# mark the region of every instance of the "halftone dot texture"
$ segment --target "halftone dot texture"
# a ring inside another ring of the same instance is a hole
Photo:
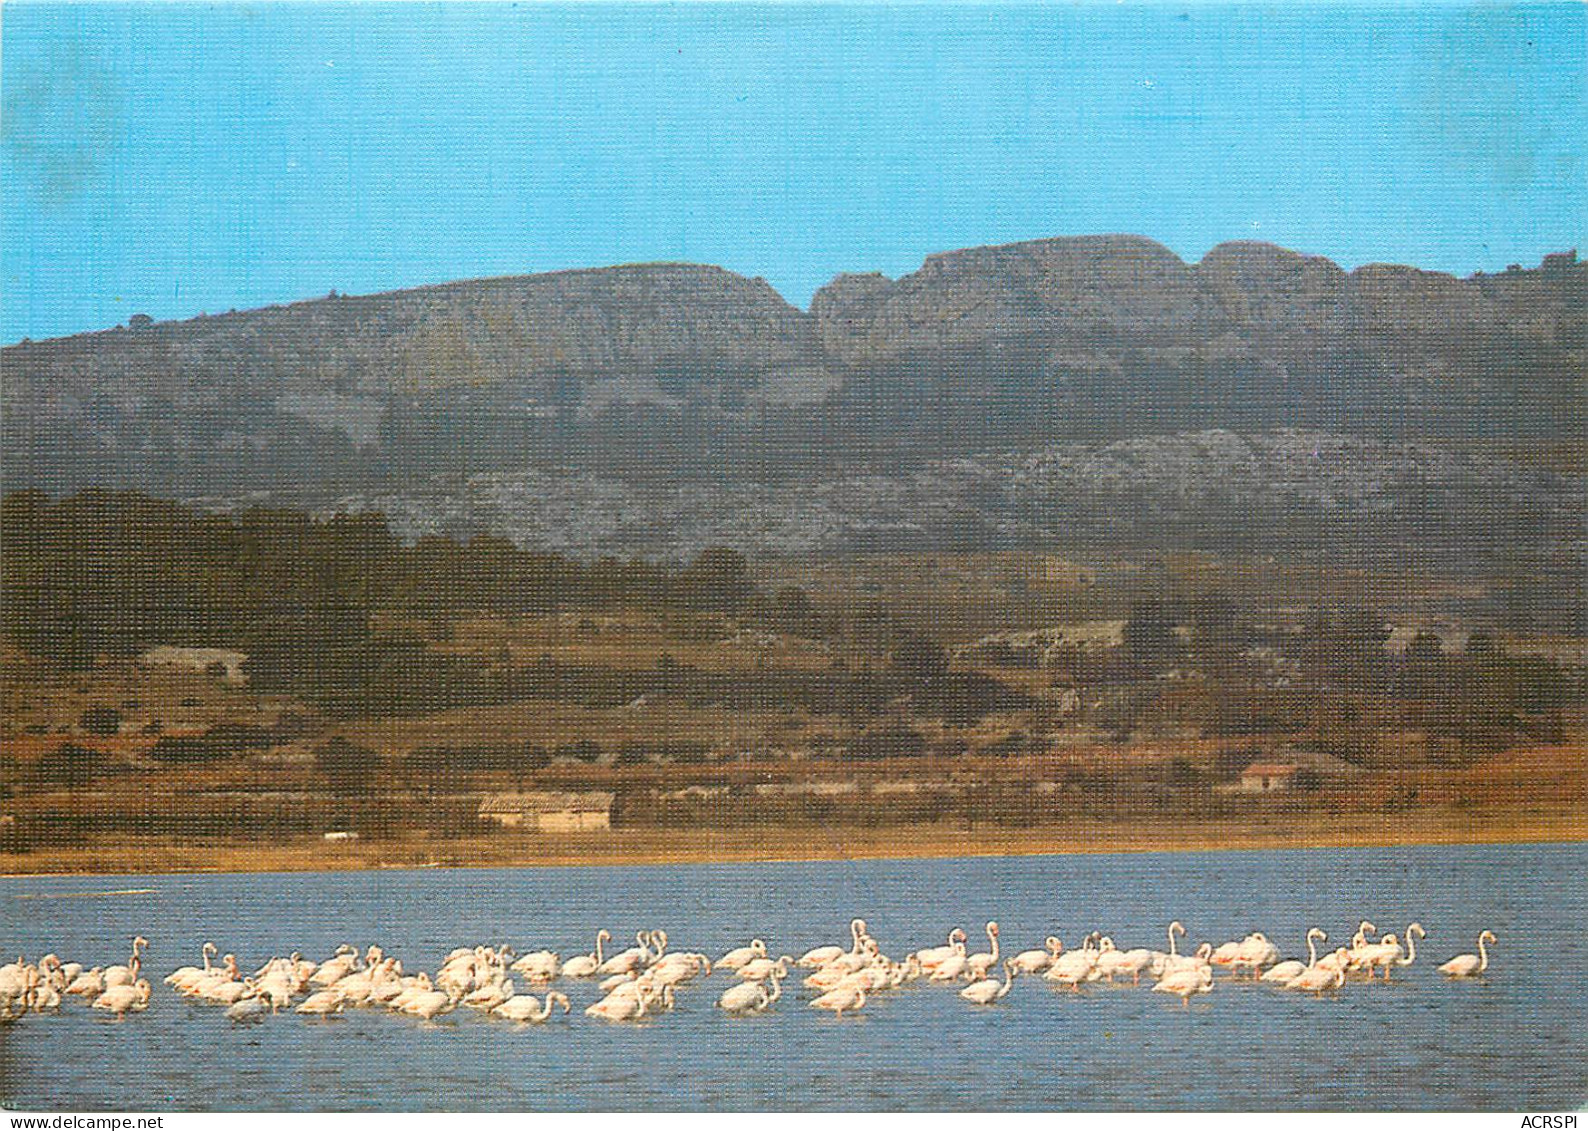
[[[312,6],[19,4],[6,7],[0,196],[0,944],[0,1106],[81,1109],[923,1109],[1564,1110],[1584,1103],[1585,831],[1584,379],[1588,342],[1582,6]],[[1297,988],[1253,975],[1294,960]],[[730,993],[743,958],[764,989]]]

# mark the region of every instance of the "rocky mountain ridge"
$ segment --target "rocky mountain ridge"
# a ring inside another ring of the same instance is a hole
[[[763,281],[693,264],[646,264],[460,282],[362,297],[343,296],[162,324],[137,317],[126,327],[0,349],[5,487],[117,485],[176,495],[207,488],[400,484],[421,476],[564,465],[660,476],[805,474],[815,466],[908,466],[968,452],[1198,430],[1294,427],[1444,443],[1456,447],[1583,436],[1584,373],[1588,371],[1588,264],[1565,252],[1534,268],[1463,279],[1404,266],[1370,265],[1348,273],[1329,261],[1250,241],[1222,244],[1193,265],[1142,236],[1084,236],[937,253],[904,278],[840,275],[801,312]]]

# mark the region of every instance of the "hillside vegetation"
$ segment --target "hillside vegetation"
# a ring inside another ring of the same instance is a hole
[[[1581,641],[1501,633],[1449,618],[1465,592],[1351,585],[1191,559],[1086,567],[1056,559],[965,555],[864,562],[755,561],[719,547],[681,566],[531,553],[499,538],[400,540],[377,514],[316,518],[284,510],[215,515],[140,496],[93,492],[55,502],[24,492],[0,505],[0,776],[7,866],[16,869],[252,851],[254,866],[303,860],[303,845],[331,829],[358,831],[366,843],[344,862],[603,854],[602,842],[499,829],[478,815],[481,800],[504,789],[610,792],[612,835],[635,856],[666,842],[687,857],[726,837],[746,854],[755,835],[782,854],[806,851],[811,829],[837,844],[961,844],[979,828],[989,844],[1073,846],[1092,837],[1134,841],[1169,820],[1188,838],[1236,842],[1401,822],[1425,837],[1558,835],[1585,799]],[[1242,771],[1276,759],[1296,768],[1291,786],[1271,797],[1243,793]],[[1348,599],[1376,591],[1398,607],[1376,610]],[[1296,606],[1309,587],[1325,601]]]

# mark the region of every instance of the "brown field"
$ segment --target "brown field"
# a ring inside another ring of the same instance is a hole
[[[155,874],[189,872],[327,871],[425,867],[517,867],[910,858],[1129,852],[1160,852],[1486,843],[1538,843],[1588,840],[1588,817],[1580,804],[1549,803],[1477,814],[1449,807],[1431,807],[1408,813],[1298,816],[1278,813],[1254,823],[1177,821],[1130,824],[1089,821],[1026,829],[931,824],[882,827],[768,828],[723,830],[630,830],[553,836],[507,832],[481,837],[438,839],[419,836],[330,844],[308,836],[265,845],[227,842],[180,844],[151,843],[145,838],[104,838],[92,844],[21,854],[0,852],[0,874]]]
[[[690,676],[655,693],[602,697],[524,698],[399,716],[335,717],[302,700],[224,685],[208,675],[103,659],[78,672],[42,663],[0,644],[0,874],[154,872],[721,861],[1588,840],[1588,726],[1579,702],[1557,711],[1549,726],[1465,744],[1438,732],[1436,712],[1397,712],[1395,702],[1331,692],[1314,713],[1281,713],[1293,690],[1265,684],[1251,700],[1276,720],[1255,733],[1209,731],[1219,672],[1113,685],[1102,675],[954,660],[1020,695],[955,721],[894,688],[861,710],[819,697],[723,700],[723,680],[888,673],[888,648],[860,630],[796,637],[698,610],[618,608],[596,612],[461,617],[443,624],[389,619],[381,628],[420,634],[438,656],[531,673],[538,661],[632,678],[675,666]],[[951,645],[988,633],[1123,616],[1133,595],[1172,586],[1263,594],[1262,622],[1284,623],[1312,587],[1394,603],[1402,623],[1474,596],[1481,588],[1459,580],[1430,583],[1259,561],[1174,555],[1149,563],[1082,563],[1042,554],[947,555],[759,565],[759,585],[807,587],[817,612],[876,603]],[[476,812],[483,796],[521,790],[607,791],[615,795],[610,832],[554,835],[490,827]],[[280,734],[204,762],[160,761],[160,738],[201,736],[220,726]],[[315,754],[339,737],[368,750],[379,766],[357,789],[340,791]],[[1240,767],[1274,759],[1306,767],[1307,786],[1258,797],[1237,792]],[[1508,651],[1581,664],[1582,639],[1544,635],[1503,641]],[[85,778],[64,777],[46,765],[63,743],[101,754]],[[1153,715],[1120,726],[1095,704],[1150,691]],[[894,731],[911,737],[917,753],[897,756],[889,745],[855,752],[866,738]],[[82,720],[91,707],[118,711],[119,734],[92,734]],[[816,783],[846,787],[823,794],[780,789]],[[358,841],[325,842],[322,832],[352,829]],[[578,744],[599,744],[596,761],[577,753]],[[1323,708],[1354,715],[1336,726]]]
[[[1488,593],[1493,579],[1440,577],[1396,571],[1351,568],[1335,563],[1324,566],[1262,556],[1177,552],[1128,559],[1106,554],[1082,559],[1028,551],[989,553],[937,553],[917,555],[871,555],[837,559],[758,562],[756,581],[769,588],[795,584],[809,591],[820,608],[878,606],[948,642],[964,642],[990,633],[1026,630],[1057,622],[1125,617],[1133,600],[1175,592],[1224,592],[1273,610],[1310,607],[1320,602],[1379,607],[1409,618],[1435,618],[1448,611],[1452,602],[1469,601]]]
[[[759,667],[786,670],[821,671],[830,667],[836,652],[820,642],[737,628],[716,617],[630,613],[625,615],[565,613],[553,615],[506,618],[473,618],[456,623],[450,639],[436,646],[439,652],[509,658],[512,662],[529,663],[541,656],[553,656],[561,662],[576,665],[604,665],[621,669],[653,669],[665,658],[708,672],[753,670]]]
[[[931,821],[853,820],[853,809],[813,817],[796,804],[773,820],[690,827],[617,827],[600,833],[550,834],[462,826],[456,830],[427,829],[414,815],[433,800],[392,780],[372,803],[405,814],[390,830],[349,842],[325,842],[316,834],[154,836],[98,831],[77,841],[0,854],[0,873],[328,870],[430,866],[516,866],[1235,849],[1371,845],[1588,840],[1588,745],[1517,748],[1461,769],[1371,772],[1317,791],[1251,797],[1201,792],[1150,797],[1111,793],[1079,802],[1065,795],[1015,823],[955,816]],[[740,762],[693,766],[647,764],[623,767],[558,764],[538,771],[532,784],[541,788],[672,789],[691,784],[740,786],[812,778],[866,782],[956,776],[1004,793],[1081,770],[1122,782],[1174,763],[1206,766],[1219,755],[1218,743],[1186,741],[1140,748],[1100,747],[1003,760],[972,757],[880,760],[861,769],[835,760]],[[253,766],[241,760],[222,767],[164,769],[138,789],[125,786],[34,795],[19,813],[41,805],[59,816],[187,821],[245,816],[270,789],[313,788],[311,773]],[[452,783],[467,800],[515,784],[509,775],[483,773]],[[322,828],[334,823],[334,812],[321,805]]]
[[[527,742],[549,745],[597,735],[605,747],[632,741],[700,740],[722,749],[753,749],[804,731],[808,717],[794,712],[733,712],[717,708],[695,708],[667,699],[604,710],[560,702],[516,703],[443,712],[414,719],[362,720],[336,726],[336,733],[392,755],[402,755],[423,747],[439,745],[462,746],[502,741]]]

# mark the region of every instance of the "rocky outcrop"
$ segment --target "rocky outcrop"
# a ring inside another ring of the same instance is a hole
[[[893,281],[877,274],[840,276],[816,295],[808,313],[790,306],[764,281],[691,264],[649,264],[461,282],[386,294],[326,299],[163,324],[138,316],[122,328],[0,350],[5,486],[127,486],[169,493],[228,484],[398,482],[439,471],[467,473],[554,464],[750,476],[860,460],[909,464],[972,451],[1208,428],[1300,427],[1432,438],[1452,445],[1581,436],[1588,356],[1588,263],[1553,255],[1539,268],[1464,279],[1403,266],[1371,265],[1346,273],[1329,261],[1254,242],[1223,243],[1193,265],[1144,237],[1112,235],[1044,240],[934,254],[916,272]]]
[[[825,342],[845,360],[855,366],[913,353],[1006,345],[1024,350],[1121,342],[1151,344],[1216,336],[1226,322],[1216,304],[1198,285],[1194,271],[1167,249],[1148,239],[1131,236],[1091,236],[977,248],[932,255],[919,271],[882,288],[872,284],[857,289],[846,277],[818,293],[812,308],[821,320]]]
[[[1282,345],[1292,338],[1314,341],[1344,335],[1350,323],[1349,276],[1327,258],[1307,256],[1255,240],[1222,243],[1210,251],[1195,268],[1198,283],[1214,298],[1233,329]]]
[[[1177,346],[1189,356],[1273,358],[1356,354],[1375,357],[1385,339],[1412,340],[1427,353],[1460,348],[1483,336],[1519,337],[1549,350],[1583,334],[1588,267],[1571,256],[1553,258],[1549,268],[1465,279],[1405,266],[1370,264],[1348,274],[1330,261],[1247,240],[1220,244],[1193,267],[1153,241],[1131,236],[1089,236],[1044,240],[933,255],[919,271],[889,284],[875,276],[843,276],[819,293],[812,307],[826,345],[853,368],[886,364],[906,356],[948,349],[985,349],[1000,343],[1063,365],[1086,360],[1084,355]]]
[[[457,386],[507,385],[550,402],[559,380],[596,381],[624,378],[724,377],[751,387],[826,366],[812,317],[789,305],[762,279],[748,279],[717,268],[685,264],[649,264],[463,282],[362,297],[344,296],[178,322],[156,323],[11,347],[3,352],[8,382],[17,401],[25,390],[119,399],[163,395],[181,402],[210,400],[243,378],[255,393],[388,397]]]

